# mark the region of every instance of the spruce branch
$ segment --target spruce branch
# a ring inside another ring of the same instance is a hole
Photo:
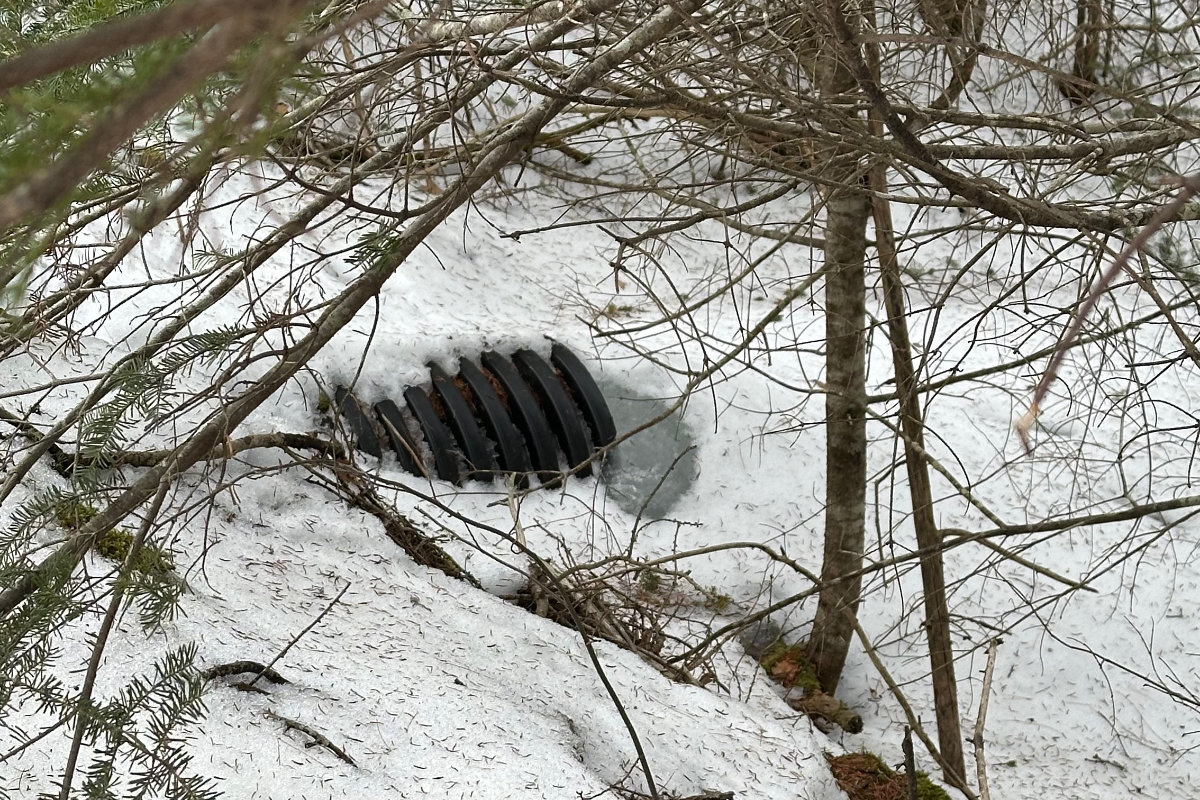
[[[238,17],[230,24],[214,29],[138,95],[112,111],[72,150],[47,167],[22,182],[0,198],[0,231],[6,231],[17,222],[34,218],[55,204],[74,187],[79,185],[110,153],[127,140],[151,118],[169,109],[207,77],[218,70],[241,48],[262,34],[261,22],[253,18]]]
[[[282,4],[269,0],[187,0],[147,13],[100,24],[72,38],[53,42],[25,52],[0,64],[0,93],[70,68],[97,61],[122,51],[198,28],[209,28],[233,17],[248,15],[262,15],[278,8]]]
[[[74,731],[59,794],[60,800],[68,800],[84,738],[89,726],[85,713],[92,704],[91,698],[105,647],[123,600],[124,593],[122,583],[119,579],[115,586],[92,649],[75,713]],[[131,545],[121,571],[127,574],[132,571],[134,561],[155,521],[171,483],[169,475],[163,475],[158,484],[157,492]]]
[[[38,579],[57,563],[75,564],[90,547],[98,533],[109,528],[153,494],[163,476],[177,474],[201,460],[243,420],[294,375],[377,294],[388,279],[432,231],[475,192],[522,153],[530,140],[579,94],[624,60],[675,29],[681,18],[699,6],[699,0],[689,0],[684,5],[664,9],[589,62],[583,63],[563,85],[561,94],[542,100],[509,128],[494,137],[485,154],[438,198],[438,202],[416,219],[396,239],[389,252],[339,294],[315,322],[310,331],[243,393],[215,412],[160,464],[151,469],[52,555],[0,593],[0,620],[6,617],[35,590]],[[579,24],[568,14],[531,37],[527,45],[514,51],[514,59],[548,46]],[[613,5],[616,0],[589,3],[586,8],[594,12]],[[478,92],[494,79],[498,69],[477,83]],[[10,492],[14,482],[11,474],[4,488]],[[316,202],[332,203],[331,198],[322,198]],[[155,341],[164,344],[160,335]]]

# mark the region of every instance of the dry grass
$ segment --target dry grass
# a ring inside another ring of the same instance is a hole
[[[907,780],[904,774],[895,772],[889,768],[876,756],[870,753],[852,753],[839,756],[826,755],[832,773],[839,786],[844,790],[851,800],[904,800],[907,796]]]

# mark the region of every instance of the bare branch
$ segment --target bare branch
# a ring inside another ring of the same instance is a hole
[[[184,0],[144,14],[116,20],[96,26],[73,38],[55,42],[27,51],[0,64],[0,93],[66,69],[96,61],[124,50],[198,28],[208,28],[235,17],[248,16],[265,17],[297,3],[293,0],[281,3],[270,0]]]
[[[987,711],[992,685],[993,672],[996,660],[998,640],[993,639],[988,643],[987,654],[987,660],[982,684],[978,711],[972,740],[977,768],[977,776],[980,800],[990,800],[990,792],[988,786],[986,764],[984,749],[984,731]]]

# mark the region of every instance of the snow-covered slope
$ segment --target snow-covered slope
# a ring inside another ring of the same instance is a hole
[[[247,453],[222,471],[191,474],[171,502],[220,490],[210,510],[178,518],[171,544],[190,584],[178,619],[146,638],[131,615],[124,618],[101,666],[98,693],[111,692],[168,648],[194,642],[203,667],[241,659],[268,662],[328,608],[275,666],[290,683],[251,694],[214,681],[207,697],[209,716],[190,733],[196,771],[220,778],[229,797],[581,797],[619,786],[645,791],[633,742],[578,635],[498,598],[519,586],[525,558],[463,517],[509,531],[514,521],[501,484],[455,487],[405,476],[390,457],[360,465],[413,491],[385,491],[401,512],[435,534],[491,593],[416,566],[384,536],[381,525],[266,453]],[[1093,580],[1100,593],[1053,601],[1060,587],[1018,565],[978,567],[987,552],[965,545],[947,557],[964,656],[958,663],[964,719],[973,723],[988,625],[1005,629],[985,737],[994,797],[1108,797],[1114,793],[1179,794],[1200,778],[1190,739],[1196,720],[1143,680],[1107,666],[1105,657],[1178,670],[1162,680],[1195,687],[1196,525],[1184,522],[1121,568]],[[351,382],[371,401],[427,380],[426,362],[524,346],[545,350],[551,336],[587,356],[606,383],[642,397],[673,397],[682,380],[588,329],[595,310],[616,306],[626,322],[656,317],[654,305],[608,269],[611,239],[594,227],[565,228],[513,241],[500,234],[569,218],[552,197],[484,200],[434,233],[371,307],[313,361],[311,372],[289,385],[236,433],[317,429],[317,383]],[[820,355],[814,345],[755,358],[756,371],[735,369],[691,399],[682,417],[697,447],[695,480],[662,519],[640,521],[607,496],[605,479],[590,478],[522,498],[519,517],[530,548],[549,557],[590,559],[623,553],[636,535],[636,555],[647,557],[744,540],[764,542],[814,570],[819,567],[822,489],[821,403],[802,394],[819,384]],[[853,652],[840,692],[867,720],[864,734],[830,740],[785,704],[734,642],[727,647],[720,687],[698,688],[671,682],[627,652],[599,642],[598,658],[633,726],[661,790],[679,798],[713,790],[751,798],[836,798],[821,752],[866,746],[897,762],[904,716],[860,649]],[[932,450],[961,476],[991,476],[1018,457],[1010,426],[1020,411],[1010,393],[980,385],[938,400],[931,412]],[[144,338],[172,307],[177,287],[101,297],[90,314],[126,300],[70,352],[45,346],[25,362],[9,360],[9,381],[29,384],[86,371]],[[912,561],[871,576],[862,620],[923,720],[932,723]],[[1051,460],[981,481],[979,496],[1011,521],[1040,520],[1073,496],[1112,490],[1110,472],[1067,469]],[[811,587],[752,551],[732,550],[696,556],[683,564],[698,584],[729,596],[728,616]],[[809,270],[809,251],[791,246],[766,261],[756,286],[705,312],[712,338],[731,340]],[[213,199],[206,230],[223,247],[237,247],[280,207],[231,203],[263,183],[235,177]],[[55,781],[68,740],[56,732],[5,762],[0,784],[15,798],[32,798]],[[1077,580],[1107,547],[1122,548],[1117,534],[1090,529],[1057,535],[1023,553]],[[720,227],[681,242],[659,262],[685,294],[706,283],[728,254]],[[874,557],[904,556],[912,547],[902,491],[884,482],[868,516],[880,521]],[[189,259],[163,232],[129,260],[130,276],[166,279]],[[320,258],[300,285],[280,285],[278,299],[294,289],[315,297],[334,292],[357,270],[341,254]],[[800,302],[767,334],[774,341],[820,339],[820,309]],[[954,297],[912,321],[949,327],[971,318],[974,298]],[[226,303],[204,324],[215,327],[279,310],[268,299]],[[61,663],[67,671],[87,660],[89,619],[67,632]],[[702,355],[700,345],[660,334],[662,360],[675,369]],[[938,507],[942,525],[986,529],[986,520],[957,500]],[[886,391],[891,355],[877,334],[870,358],[873,390]],[[775,616],[776,625],[798,638],[812,613],[811,601]],[[48,420],[80,395],[67,385],[43,397],[41,413]],[[882,423],[873,425],[877,476],[893,461],[892,445]],[[279,718],[311,726],[355,760],[353,767]],[[318,254],[339,252],[346,240],[317,231],[302,240]],[[947,265],[955,253],[940,241],[921,251],[923,269]],[[1062,430],[1064,452],[1091,442],[1096,430]],[[773,205],[776,218],[799,217],[802,198]],[[259,286],[293,273],[282,258]],[[138,446],[152,446],[173,431],[147,433]],[[1192,386],[1164,390],[1184,406]],[[1044,333],[1020,344],[1030,349],[1054,340]],[[20,726],[34,730],[38,717],[31,706]],[[33,484],[61,480],[46,469]]]

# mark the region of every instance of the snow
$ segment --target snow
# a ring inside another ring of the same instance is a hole
[[[262,697],[219,688],[197,745],[232,797],[381,796],[391,789],[407,796],[466,797],[574,797],[625,782],[634,757],[629,739],[580,642],[554,624],[438,573],[405,565],[365,519],[302,495],[279,498],[266,485],[254,491],[266,508],[283,501],[294,510],[236,553],[225,543],[209,558],[207,598],[192,605],[177,634],[203,642],[205,660],[217,663],[271,654],[305,626],[348,581],[350,589],[324,622],[303,638],[280,669],[293,682]],[[664,784],[679,794],[696,794],[708,786],[794,798],[796,785],[808,786],[803,796],[831,797],[813,755],[820,747],[807,725],[756,714],[743,704],[667,680],[626,652],[601,642],[597,652]],[[359,767],[353,768],[282,733],[279,723],[263,715],[268,710],[313,725],[352,754]],[[787,761],[772,763],[779,752],[791,752]]]
[[[252,695],[217,681],[207,694],[208,716],[189,738],[197,772],[218,777],[228,797],[416,796],[577,798],[617,785],[645,791],[630,739],[577,634],[489,594],[413,564],[383,537],[379,524],[307,482],[303,470],[275,471],[271,456],[248,454],[224,476],[197,474],[188,480],[193,492],[208,491],[219,476],[231,483],[207,514],[172,528],[178,563],[191,564],[181,617],[147,639],[131,615],[124,618],[101,668],[101,691],[111,691],[170,647],[195,642],[203,665],[272,658],[348,585],[345,596],[275,665],[292,683]],[[1197,629],[1187,599],[1195,596],[1194,527],[1185,522],[1171,535],[1174,549],[1150,549],[1136,569],[1099,578],[1099,594],[1054,601],[1055,587],[1017,567],[989,567],[955,593],[956,613],[1006,624],[987,725],[988,757],[995,796],[1032,798],[1050,791],[1097,798],[1113,791],[1178,792],[1197,778],[1187,737],[1195,721],[1138,679],[1103,665],[1075,643],[1155,668],[1134,631],[1154,630],[1154,655],[1187,665]],[[581,227],[512,242],[469,213],[439,231],[350,330],[319,355],[312,371],[328,385],[358,376],[357,391],[371,401],[427,380],[424,364],[433,358],[449,368],[460,355],[527,345],[546,351],[548,335],[587,355],[597,353],[580,303],[604,306],[610,298],[604,236]],[[675,684],[632,655],[600,641],[598,658],[629,715],[662,791],[681,797],[709,790],[778,798],[836,797],[820,752],[868,747],[896,761],[903,717],[860,650],[852,653],[840,693],[866,720],[865,734],[829,739],[785,705],[731,642],[727,692]],[[816,406],[797,407],[788,433],[767,434],[781,389],[745,371],[693,398],[684,417],[698,447],[698,475],[673,509],[637,529],[637,551],[647,557],[746,539],[767,543],[815,569],[820,558],[821,449]],[[605,481],[591,478],[523,498],[522,524],[534,551],[585,558],[628,548],[634,516],[606,498]],[[931,719],[912,573],[872,577],[862,618],[925,721]],[[933,425],[971,470],[987,471],[1011,453],[1014,404],[972,393],[940,405]],[[404,514],[459,538],[446,546],[497,595],[518,586],[522,557],[406,491],[392,497]],[[693,578],[730,596],[740,610],[808,587],[754,554],[736,550],[688,559]],[[507,530],[512,526],[501,485],[423,483],[363,456],[361,465],[418,493],[428,493],[461,515]],[[246,431],[309,430],[318,425],[314,384],[310,377],[286,388],[244,426]],[[4,788],[14,797],[32,797],[54,780],[66,740],[51,736],[6,764]],[[111,315],[75,358],[52,354],[44,367],[57,376],[88,368],[153,316]],[[1060,534],[1026,555],[1074,577],[1110,542],[1097,532]],[[670,397],[673,382],[656,368],[629,358],[604,360],[616,347],[599,343],[601,358],[589,357],[604,382]],[[1060,491],[1030,474],[986,495],[1014,519],[1033,518],[1062,502]],[[965,724],[972,724],[983,657],[973,648],[958,664]],[[162,237],[131,266],[135,273],[172,269],[182,256]],[[533,224],[551,211],[537,202],[483,212],[508,228]],[[266,712],[309,724],[352,755],[353,768]],[[779,379],[799,383],[821,371],[813,356],[776,364]],[[967,547],[949,551],[948,575],[969,576],[986,554]],[[353,270],[334,257],[313,274],[328,294]],[[1011,623],[1012,596],[1045,600],[1039,616]],[[85,661],[87,641],[76,628],[65,640],[64,665]],[[788,324],[798,330],[819,322],[818,312],[798,305]],[[793,634],[804,626],[807,604],[777,620]],[[871,375],[888,375],[886,353],[876,341]],[[691,243],[696,264],[712,258],[712,245]],[[163,301],[145,293],[128,301],[149,311]],[[242,311],[233,304],[213,324],[232,323]],[[61,391],[42,408],[51,410],[76,393]],[[944,525],[969,512],[949,507]],[[33,382],[33,367],[16,377]]]
[[[104,654],[97,692],[106,697],[173,647],[196,644],[201,666],[272,658],[328,608],[275,666],[290,683],[252,694],[215,680],[206,695],[207,717],[187,733],[195,772],[215,777],[230,798],[412,797],[573,798],[596,796],[613,786],[646,791],[632,739],[579,634],[508,603],[528,563],[509,543],[464,518],[510,532],[514,521],[501,483],[457,487],[404,475],[391,457],[358,462],[385,481],[384,494],[481,580],[483,591],[414,564],[383,535],[382,526],[271,455],[250,452],[220,470],[194,469],[170,498],[176,509],[215,492],[211,506],[179,515],[169,542],[189,581],[179,617],[148,637],[128,614]],[[997,543],[1097,591],[1066,596],[1054,581],[972,544],[948,550],[964,733],[975,724],[986,641],[1002,637],[986,730],[988,772],[994,798],[1178,796],[1200,782],[1196,711],[1159,690],[1196,691],[1200,529],[1185,509],[1163,515],[1174,523],[1165,535],[1126,539],[1131,525],[1080,528],[1045,536],[1002,537]],[[594,330],[656,319],[654,301],[610,268],[614,240],[595,225],[578,225],[510,239],[503,233],[589,220],[587,204],[566,206],[548,190],[484,196],[435,232],[355,321],[235,433],[315,430],[318,389],[351,383],[370,402],[426,382],[430,360],[452,371],[458,357],[563,342],[585,357],[611,391],[672,401],[706,356],[702,345],[733,341],[810,271],[812,253],[790,245],[763,261],[755,285],[720,298],[694,319],[703,342],[662,330],[600,338]],[[815,571],[820,565],[823,456],[820,395],[819,305],[797,302],[763,337],[791,348],[734,365],[693,395],[680,417],[695,450],[694,474],[675,502],[643,519],[609,490],[638,465],[614,460],[608,477],[580,479],[520,499],[520,521],[531,550],[568,564],[633,551],[644,559],[742,541],[760,541]],[[720,683],[703,688],[676,683],[628,652],[600,640],[595,651],[665,796],[733,791],[739,797],[836,799],[822,752],[868,748],[895,763],[906,718],[860,648],[853,649],[838,695],[865,717],[864,734],[827,736],[788,706],[734,640],[712,664]],[[930,452],[1007,523],[1038,521],[1073,508],[1113,509],[1115,499],[1160,500],[1189,486],[1188,436],[1119,455],[1105,439],[1128,420],[1118,381],[1137,382],[1136,370],[1097,365],[1098,345],[1068,364],[1065,384],[1109,412],[1091,414],[1062,396],[1046,409],[1037,454],[1026,459],[1011,431],[1045,359],[1008,374],[947,389],[930,406]],[[102,317],[72,349],[47,341],[3,366],[13,388],[93,372],[145,341],[205,278],[179,275],[193,266],[175,231],[164,225],[123,266],[130,288],[102,293],[75,321]],[[976,239],[934,239],[907,258],[930,283],[910,294],[914,340],[931,341],[929,375],[966,371],[1026,355],[1053,343],[1061,329],[1037,315],[978,314],[1002,289],[985,278],[939,297]],[[287,294],[329,298],[360,271],[343,252],[361,232],[317,227],[255,276],[255,290],[218,305],[192,332],[243,324],[288,310]],[[933,731],[915,561],[908,559],[868,576],[863,625],[925,724]],[[730,609],[711,613],[695,588],[679,588],[693,631],[810,588],[806,581],[752,550],[732,549],[691,556],[683,565],[697,585],[730,597]],[[661,272],[639,276],[667,298],[666,276],[685,298],[706,293],[731,272],[727,236],[746,261],[773,246],[707,223],[658,254]],[[204,236],[222,249],[237,249],[297,208],[297,199],[261,193],[272,175],[233,175],[209,197]],[[906,556],[914,549],[904,481],[890,474],[898,453],[883,421],[872,422],[872,560]],[[1008,240],[991,252],[991,266],[1044,264],[1029,293],[1055,310],[1075,302],[1086,269]],[[0,791],[31,799],[57,781],[69,738],[60,730],[9,759],[0,770]],[[1188,419],[1196,373],[1182,368],[1154,386],[1156,424]],[[935,474],[939,524],[975,531],[994,527]],[[78,680],[98,621],[87,617],[65,631],[60,662],[64,680]],[[892,369],[884,335],[873,331],[869,391],[887,392]],[[169,441],[212,405],[196,407],[137,439],[143,449]],[[36,422],[51,421],[83,396],[77,384],[46,392]],[[771,618],[789,636],[801,639],[815,604],[810,599]],[[353,767],[279,720],[294,719],[320,732],[354,759]],[[765,221],[803,219],[808,201],[794,196],[768,206]],[[1149,302],[1127,287],[1107,307],[1113,316],[1139,314]],[[897,220],[934,229],[963,222],[956,210]],[[62,480],[41,466],[4,516],[31,492]],[[48,720],[30,703],[9,723],[33,730]],[[207,387],[217,367],[190,375],[181,390]],[[1140,355],[1168,345],[1140,337],[1126,346]],[[1146,475],[1166,463],[1165,478],[1152,487]],[[15,745],[12,730],[3,730],[0,753]],[[882,298],[872,297],[870,315],[883,319]],[[622,308],[619,320],[597,318],[609,306]],[[211,404],[238,389],[220,385]]]
[[[180,617],[147,638],[132,615],[125,615],[104,656],[97,692],[102,698],[181,643],[195,643],[202,667],[245,659],[267,662],[348,586],[345,594],[275,667],[291,682],[254,695],[215,680],[206,696],[208,715],[188,737],[194,772],[218,778],[226,796],[250,798],[384,796],[579,798],[617,786],[646,791],[631,739],[577,634],[484,591],[415,565],[384,537],[379,523],[305,482],[304,470],[274,471],[274,457],[252,452],[237,460],[225,475],[195,474],[177,496],[207,492],[219,478],[229,482],[210,510],[171,527],[176,562],[189,566]],[[603,277],[604,262],[579,247],[578,234],[520,244],[501,239],[486,225],[469,241],[470,217],[436,235],[381,295],[377,318],[366,315],[317,357],[313,371],[327,387],[357,377],[356,390],[368,400],[397,395],[408,384],[429,382],[424,364],[435,359],[450,369],[460,355],[528,346],[547,352],[549,334],[584,354],[595,353],[573,298]],[[839,797],[820,753],[835,746],[769,690],[744,699],[671,681],[631,654],[602,641],[595,644],[601,667],[633,724],[661,791],[676,796],[728,791],[771,798]],[[561,545],[576,552],[608,552],[603,536],[627,538],[634,517],[604,499],[605,487],[594,478],[573,481],[566,491],[533,493],[522,502],[523,525],[533,549],[553,556]],[[33,381],[40,359],[56,377],[76,372],[142,341],[179,298],[163,291],[130,294],[123,313],[108,316],[75,353],[43,352],[13,378]],[[450,550],[496,594],[518,586],[525,563],[507,548],[404,493],[395,493],[398,506],[422,525],[429,514],[461,538]],[[508,528],[508,507],[491,507],[504,486],[428,484],[400,472],[390,457],[380,464],[363,455],[363,467],[432,495],[462,515]],[[32,797],[57,779],[68,738],[51,736],[8,761],[1,785],[13,798]],[[314,383],[308,378],[282,392],[244,426],[244,432],[314,429],[318,424]],[[186,259],[169,236],[155,236],[130,266],[134,275],[170,276]],[[643,366],[597,368],[652,394],[672,388]],[[62,664],[85,662],[95,619],[67,631]],[[357,762],[352,767],[269,714],[296,720],[321,732]],[[312,273],[329,293],[355,269],[335,257]],[[43,415],[65,410],[79,394],[67,387],[43,401]],[[211,227],[232,229],[223,246],[237,247],[254,227],[231,219]],[[236,324],[247,313],[240,303],[227,303],[208,325]],[[232,180],[221,191],[232,199],[255,188]],[[33,487],[61,481],[39,468]],[[149,432],[137,446],[158,445],[164,433]],[[753,682],[751,662],[743,660],[741,681]],[[643,523],[643,539],[655,538],[656,526]],[[93,557],[88,569],[102,574],[107,566]],[[264,286],[284,273],[262,275]]]

